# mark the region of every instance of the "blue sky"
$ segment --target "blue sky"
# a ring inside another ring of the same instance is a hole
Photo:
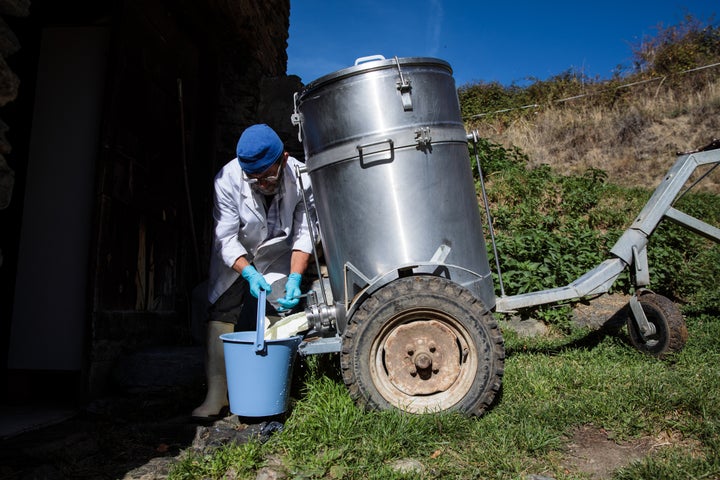
[[[650,0],[556,1],[526,0],[507,1],[457,0],[291,0],[290,33],[288,44],[288,74],[298,75],[306,84],[324,75],[353,65],[356,58],[379,54],[387,57],[435,57],[449,62],[453,68],[457,86],[476,81],[524,84],[529,77],[544,79],[571,69],[582,72],[591,77],[610,78],[618,65],[629,67],[632,63],[632,48],[646,36],[655,36],[659,24],[666,26],[679,24],[688,13],[705,22],[712,20],[717,26],[720,3],[716,0]]]

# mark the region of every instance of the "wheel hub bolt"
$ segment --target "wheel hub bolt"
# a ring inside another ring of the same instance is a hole
[[[415,366],[419,369],[425,369],[429,368],[432,364],[432,357],[428,354],[423,352],[418,354],[414,357],[414,362]]]

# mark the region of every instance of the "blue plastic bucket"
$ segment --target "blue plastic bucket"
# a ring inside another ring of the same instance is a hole
[[[255,352],[256,332],[235,332],[221,335],[224,347],[230,411],[234,414],[241,416],[256,417],[276,415],[286,411],[288,402],[293,360],[301,340],[301,336],[265,341],[265,351]]]
[[[286,411],[288,403],[293,361],[302,337],[298,336],[264,341],[265,296],[263,291],[258,299],[257,325],[256,331],[227,333],[219,336],[223,342],[230,409],[232,413],[240,416],[257,417],[276,415]]]

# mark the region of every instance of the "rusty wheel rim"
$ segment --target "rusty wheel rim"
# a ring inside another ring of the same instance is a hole
[[[399,313],[389,321],[374,339],[370,353],[370,371],[374,382],[380,394],[393,406],[412,413],[423,413],[447,409],[460,402],[471,389],[478,367],[477,349],[467,329],[457,319],[442,312],[431,309],[418,308]]]

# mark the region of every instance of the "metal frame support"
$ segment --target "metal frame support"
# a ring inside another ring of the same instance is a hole
[[[649,284],[647,249],[648,239],[662,220],[666,218],[698,234],[720,243],[720,229],[673,208],[673,203],[682,195],[681,191],[693,172],[700,166],[720,163],[720,149],[713,143],[713,149],[688,153],[680,155],[633,223],[623,234],[609,252],[616,258],[607,260],[597,267],[579,278],[568,286],[518,295],[500,297],[496,303],[496,311],[501,312],[510,312],[516,309],[578,298],[607,292],[626,266],[634,266],[636,286],[644,286]],[[642,328],[643,322],[647,325],[647,320],[638,302],[639,311],[632,310]]]
[[[650,284],[649,267],[647,252],[647,248],[644,247],[640,249],[636,246],[633,246],[633,261],[635,280],[635,286],[646,286]]]
[[[610,251],[614,258],[608,259],[567,286],[523,294],[497,298],[495,310],[499,312],[510,312],[516,309],[606,293],[625,268],[631,265],[634,269],[636,286],[649,285],[649,272],[647,254],[648,238],[665,218],[709,239],[720,242],[720,229],[675,209],[671,206],[681,195],[681,190],[695,169],[703,165],[720,164],[720,148],[681,155],[651,197],[631,226],[623,234]],[[333,337],[310,339],[300,344],[300,355],[340,352],[343,340],[337,334]],[[636,294],[630,299],[630,307],[642,336],[647,337],[655,334],[655,327],[648,321]],[[391,280],[396,271],[371,279],[363,278],[367,285],[363,293],[367,293]],[[449,252],[441,246],[432,259],[441,264]],[[409,268],[424,268],[432,265],[420,263]],[[349,305],[346,297],[346,308],[351,311],[353,306]],[[444,265],[460,272],[462,268]]]

